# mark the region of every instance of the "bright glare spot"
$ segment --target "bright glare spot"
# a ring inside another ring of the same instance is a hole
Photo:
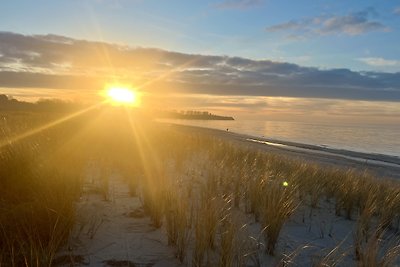
[[[284,187],[287,187],[289,185],[288,182],[284,181],[283,184]]]
[[[135,103],[137,99],[136,93],[132,90],[127,88],[117,87],[112,87],[107,90],[107,95],[114,103],[121,104],[135,104]]]

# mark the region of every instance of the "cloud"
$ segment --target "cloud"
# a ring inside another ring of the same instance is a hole
[[[359,35],[375,31],[387,31],[390,29],[378,21],[372,20],[370,18],[376,16],[376,11],[372,8],[365,9],[366,10],[341,16],[337,15],[321,16],[300,19],[273,25],[266,28],[267,32],[284,32],[289,33],[290,36],[300,36],[305,35],[309,36],[318,35],[340,35],[340,34],[352,36]]]
[[[399,15],[400,15],[400,6],[398,7],[396,7],[393,11],[394,14]]]
[[[394,60],[386,59],[379,57],[366,57],[364,58],[359,58],[358,60],[368,65],[376,67],[387,67],[400,66],[400,60]]]
[[[224,1],[219,3],[215,5],[217,8],[224,9],[245,9],[254,8],[259,6],[262,5],[263,1],[261,0],[226,0]]]
[[[268,60],[254,60],[238,57],[187,54],[151,48],[121,46],[109,43],[80,40],[54,35],[25,35],[7,32],[0,32],[0,88],[26,88],[67,89],[81,91],[90,90],[94,92],[103,88],[104,84],[115,81],[128,83],[150,93],[174,93],[243,96],[276,96],[313,98],[400,101],[400,73],[368,72],[358,72],[345,69],[321,69]]]
[[[303,28],[309,23],[308,20],[298,21],[293,21],[295,20],[279,24],[274,25],[267,27],[267,31],[274,32],[282,31],[295,30]]]

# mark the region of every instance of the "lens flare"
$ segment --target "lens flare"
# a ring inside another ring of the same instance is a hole
[[[137,94],[134,90],[122,87],[112,87],[107,90],[107,97],[115,104],[124,104],[133,105],[137,104]]]

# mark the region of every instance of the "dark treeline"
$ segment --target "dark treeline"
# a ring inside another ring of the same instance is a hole
[[[67,112],[75,110],[82,108],[81,104],[63,101],[58,99],[42,99],[34,103],[22,101],[13,98],[3,94],[0,94],[0,111],[36,111],[40,112],[41,111],[46,112],[50,111],[55,112]]]
[[[18,100],[4,94],[0,94],[0,112],[16,111],[19,112],[47,112],[56,113],[71,112],[85,108],[84,104],[56,99],[41,99],[36,102],[27,102]],[[156,118],[186,119],[191,120],[234,120],[234,118],[229,116],[222,116],[218,115],[205,111],[194,111],[196,110],[178,111],[174,110],[172,111],[160,110],[152,111],[152,115],[146,114]],[[140,109],[135,109],[136,114],[140,110]]]
[[[206,111],[199,111],[190,110],[186,111],[165,111],[159,112],[159,117],[168,118],[179,119],[200,120],[234,120],[234,118],[229,116],[221,116],[210,113]]]

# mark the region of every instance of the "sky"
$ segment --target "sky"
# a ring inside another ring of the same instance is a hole
[[[349,122],[357,121],[399,123],[400,114],[400,2],[392,0],[336,1],[308,0],[216,0],[212,1],[150,0],[17,0],[0,2],[0,92],[20,99],[63,98],[77,100],[95,99],[101,89],[107,84],[117,82],[131,85],[144,93],[143,103],[153,107],[200,109],[246,117],[273,117],[277,119],[321,120],[332,119]]]

